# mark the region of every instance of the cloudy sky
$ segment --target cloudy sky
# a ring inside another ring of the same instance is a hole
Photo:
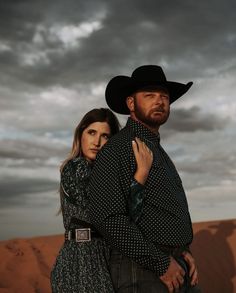
[[[135,68],[144,64],[157,64],[163,67],[168,80],[183,82],[193,81],[194,85],[184,97],[173,104],[171,116],[167,123],[161,130],[162,144],[169,153],[181,175],[187,194],[193,221],[201,221],[235,217],[236,213],[236,96],[236,2],[232,0],[183,1],[141,0],[111,0],[97,1],[68,0],[48,1],[24,0],[20,1],[2,0],[0,6],[0,181],[0,220],[1,228],[0,239],[62,233],[61,217],[55,216],[59,205],[58,187],[60,162],[65,158],[70,148],[74,129],[83,114],[92,108],[106,106],[104,98],[105,87],[110,78],[116,75],[130,75]],[[119,114],[120,122],[124,125],[127,117]]]

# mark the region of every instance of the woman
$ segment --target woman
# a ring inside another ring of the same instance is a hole
[[[119,123],[115,115],[108,109],[101,108],[92,110],[87,113],[76,128],[71,152],[69,156],[63,163],[61,167],[61,185],[60,189],[61,201],[61,207],[65,231],[65,241],[57,257],[55,264],[51,273],[51,284],[53,293],[58,292],[100,293],[113,293],[114,291],[108,268],[107,259],[109,255],[109,249],[97,231],[91,226],[88,213],[88,182],[91,172],[92,166],[98,152],[111,136],[119,131]],[[152,154],[146,146],[146,145],[137,139],[133,144],[133,148],[137,163],[137,170],[131,183],[131,191],[130,212],[135,216],[130,218],[136,221],[141,211],[143,193],[142,192],[142,187],[139,183],[144,184],[150,168],[152,160]]]

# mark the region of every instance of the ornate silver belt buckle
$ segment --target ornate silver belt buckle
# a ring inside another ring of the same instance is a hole
[[[75,234],[76,242],[86,242],[91,241],[91,229],[89,228],[82,228],[78,229],[75,229]]]

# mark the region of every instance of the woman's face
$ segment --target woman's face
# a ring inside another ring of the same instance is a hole
[[[96,122],[92,123],[83,131],[81,139],[81,147],[82,155],[89,161],[94,161],[98,152],[107,141],[110,135],[110,128],[108,123],[106,122]]]

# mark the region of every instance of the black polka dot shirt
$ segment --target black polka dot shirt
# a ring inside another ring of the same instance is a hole
[[[188,209],[188,206],[184,190],[179,176],[174,165],[160,144],[159,134],[158,136],[145,127],[140,123],[129,118],[125,127],[116,135],[112,137],[99,153],[92,172],[89,188],[90,192],[90,204],[89,206],[91,221],[104,236],[110,245],[139,264],[159,275],[163,275],[166,271],[170,262],[170,256],[160,248],[163,246],[172,246],[170,247],[188,246],[192,241],[192,225]],[[137,222],[132,221],[129,213],[128,204],[130,193],[130,187],[136,168],[135,158],[132,149],[132,140],[137,137],[144,141],[154,154],[153,164],[144,188],[145,197],[143,201],[142,213]]]

